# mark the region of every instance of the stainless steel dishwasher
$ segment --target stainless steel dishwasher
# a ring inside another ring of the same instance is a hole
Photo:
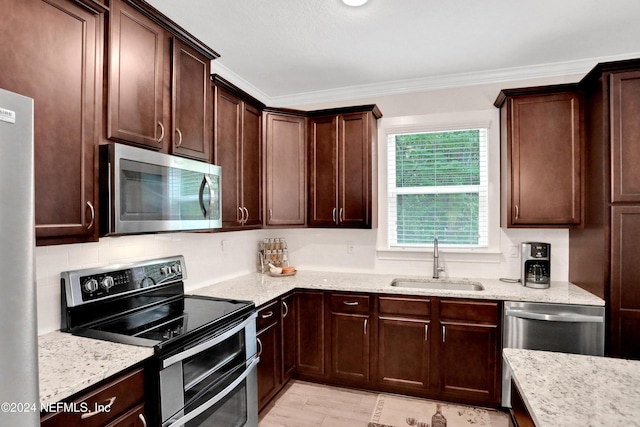
[[[511,348],[554,351],[568,353],[603,356],[604,352],[605,327],[605,308],[600,306],[595,306],[506,301],[504,305],[503,326],[503,348]],[[511,407],[510,381],[511,377],[509,369],[503,360],[502,391],[502,406]]]

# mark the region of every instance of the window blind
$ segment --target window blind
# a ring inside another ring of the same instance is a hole
[[[417,133],[397,133],[388,135],[388,184],[389,246],[431,246],[436,236],[441,244],[464,247],[486,247],[488,242],[487,138],[487,128]]]

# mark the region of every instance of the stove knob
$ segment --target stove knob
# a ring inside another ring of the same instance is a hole
[[[107,291],[114,286],[114,280],[112,276],[106,276],[101,280],[100,285],[103,289]]]
[[[83,283],[82,288],[85,292],[90,293],[91,293],[95,292],[98,288],[98,283],[96,279],[89,279]]]
[[[170,274],[171,270],[172,269],[168,266],[162,266],[160,269],[161,276],[162,275],[166,275]]]
[[[172,272],[176,273],[180,273],[182,272],[181,265],[178,263],[174,264],[171,267]]]

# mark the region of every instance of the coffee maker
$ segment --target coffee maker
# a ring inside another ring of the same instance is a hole
[[[550,284],[550,244],[538,242],[523,242],[521,249],[521,284],[527,287],[542,289],[549,288]]]

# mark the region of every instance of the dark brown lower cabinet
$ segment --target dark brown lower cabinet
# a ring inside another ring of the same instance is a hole
[[[499,338],[501,309],[499,302],[485,302],[469,300],[441,300],[439,302],[439,317],[441,341],[439,349],[440,394],[456,401],[493,405],[498,403],[500,396],[500,342]]]
[[[404,394],[476,405],[498,406],[500,399],[501,355],[501,302],[495,301],[398,295],[385,295],[307,290],[297,290],[262,307],[258,319],[258,334],[261,359],[259,366],[259,392],[261,409],[291,377],[309,381]]]
[[[296,355],[297,375],[302,378],[310,380],[316,379],[324,380],[326,372],[325,315],[324,306],[325,294],[321,291],[298,291],[296,294],[297,326],[296,335],[297,342]]]
[[[431,299],[417,298],[381,296],[378,300],[377,335],[377,375],[376,382],[379,387],[384,387],[390,390],[401,391],[409,389],[420,391],[430,390],[431,352],[432,343],[431,310]]]
[[[282,383],[281,378],[281,342],[279,301],[276,300],[266,305],[258,311],[257,326],[257,336],[258,354],[260,358],[257,369],[258,377],[258,403],[259,409],[262,409],[279,390]]]
[[[331,336],[326,340],[331,342],[331,364],[330,377],[337,382],[346,382],[352,385],[357,384],[367,385],[370,380],[371,318],[369,304],[369,295],[333,293],[331,297],[331,310],[330,314],[331,328]]]
[[[282,342],[282,371],[283,383],[286,383],[294,373],[296,368],[296,317],[297,313],[295,301],[295,294],[292,293],[281,298],[281,320]]]
[[[516,427],[535,427],[535,424],[529,412],[515,383],[512,380],[511,385],[512,407],[510,411],[511,415],[511,425],[514,425]]]

